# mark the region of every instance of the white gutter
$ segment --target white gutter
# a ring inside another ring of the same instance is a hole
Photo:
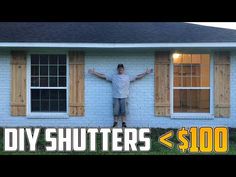
[[[42,47],[51,48],[191,48],[219,48],[227,48],[236,47],[236,42],[228,42],[208,43],[41,43],[11,42],[0,42],[0,47],[16,47],[37,48],[44,48]]]

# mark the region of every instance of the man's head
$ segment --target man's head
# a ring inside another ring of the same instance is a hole
[[[122,64],[118,64],[117,69],[118,74],[123,74],[124,72],[124,65]]]

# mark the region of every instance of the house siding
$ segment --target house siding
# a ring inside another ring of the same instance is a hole
[[[154,68],[154,52],[86,52],[85,59],[85,117],[71,117],[67,119],[32,119],[24,117],[11,117],[10,112],[11,76],[10,53],[6,53],[0,52],[0,115],[0,127],[25,126],[32,126],[63,127],[109,127],[113,124],[112,109],[112,94],[111,85],[109,82],[97,78],[88,74],[87,71],[90,68],[94,68],[98,71],[107,74],[111,74],[116,72],[116,67],[118,63],[123,63],[125,66],[127,74],[134,75],[144,72],[147,67]],[[217,118],[208,120],[196,119],[173,119],[165,117],[156,117],[154,114],[154,74],[149,75],[141,80],[132,83],[130,88],[129,107],[129,113],[127,117],[127,125],[131,127],[150,127],[173,128],[196,126],[221,126],[236,127],[236,93],[236,80],[236,53],[232,52],[231,55],[231,81],[230,85],[231,89],[231,118]]]

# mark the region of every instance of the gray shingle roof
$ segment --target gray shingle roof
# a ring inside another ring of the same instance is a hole
[[[218,42],[236,42],[236,30],[225,29],[221,28],[209,27],[192,24],[176,22],[118,22],[48,22],[0,22],[0,42],[52,42],[59,43],[63,42],[74,43],[185,43]]]

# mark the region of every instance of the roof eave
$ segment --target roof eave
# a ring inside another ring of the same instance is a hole
[[[51,43],[23,42],[0,42],[0,47],[5,48],[11,47],[18,48],[16,47],[33,48],[235,48],[236,46],[236,42],[212,42],[192,43]]]

